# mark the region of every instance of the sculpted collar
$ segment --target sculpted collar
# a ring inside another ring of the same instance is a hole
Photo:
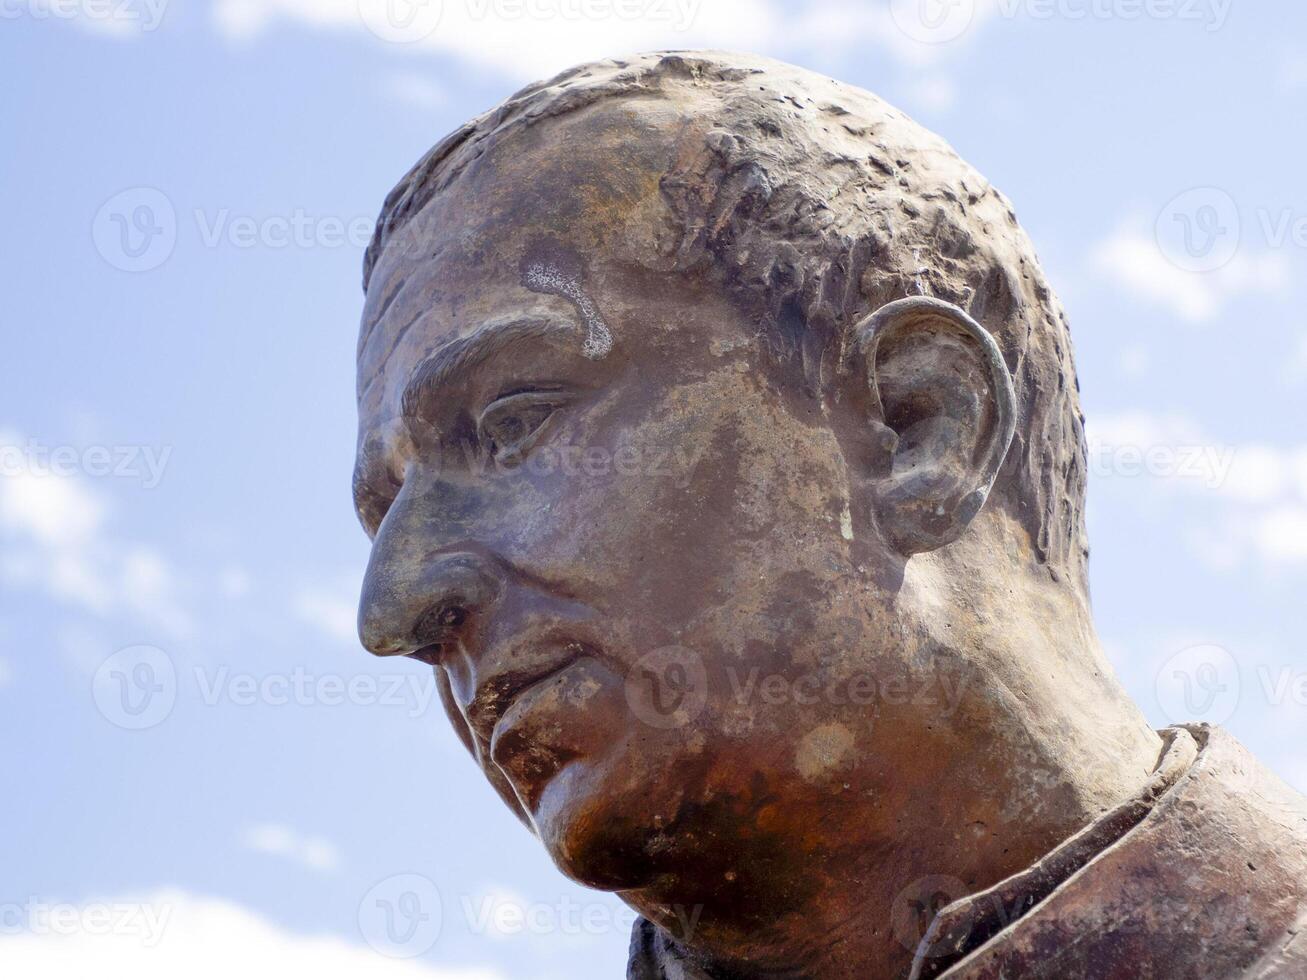
[[[939,911],[916,950],[910,980],[931,980],[944,974],[949,968],[1005,930],[1051,894],[1060,885],[1138,825],[1153,810],[1159,798],[1190,768],[1198,753],[1197,742],[1187,729],[1175,728],[1161,732],[1166,741],[1158,767],[1144,788],[1135,796],[1102,816],[1030,867],[984,891],[957,900]]]
[[[1307,978],[1307,801],[1267,770],[1224,730],[1197,725],[1164,730],[1165,750],[1153,777],[1138,795],[1110,811],[1023,872],[941,909],[918,945],[911,980],[1002,980],[1008,978],[1186,977],[1195,980]],[[633,935],[628,980],[713,980],[650,922],[640,920]]]
[[[1197,980],[1260,980],[1307,977],[1307,801],[1261,765],[1226,731],[1198,725],[1162,732],[1170,741],[1155,777],[1140,795],[1105,815],[1028,870],[941,910],[919,947],[912,977],[946,980],[997,980],[1015,977],[1035,978],[1182,977]]]

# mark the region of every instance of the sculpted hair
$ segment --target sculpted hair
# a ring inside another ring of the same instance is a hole
[[[606,100],[647,99],[675,91],[696,107],[679,151],[659,183],[662,195],[680,230],[674,255],[657,257],[660,268],[718,271],[739,302],[770,327],[769,337],[815,387],[859,319],[890,301],[921,293],[957,303],[994,335],[1014,380],[1018,413],[1017,434],[990,499],[1027,531],[1033,558],[1052,576],[1087,591],[1084,504],[1087,456],[1068,322],[1007,199],[939,139],[878,98],[862,90],[795,67],[755,56],[706,52],[668,52],[578,66],[518,93],[450,134],[428,152],[387,197],[363,263],[364,290],[382,251],[422,209],[494,143],[519,130]]]

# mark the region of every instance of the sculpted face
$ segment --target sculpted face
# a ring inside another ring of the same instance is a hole
[[[960,826],[979,841],[1002,820],[1014,777],[1009,762],[989,753],[961,750],[1017,725],[1015,705],[989,667],[941,646],[922,622],[954,607],[944,588],[907,570],[909,556],[951,539],[974,517],[1005,448],[1001,368],[949,313],[877,321],[877,341],[828,366],[820,390],[791,362],[773,356],[775,338],[733,300],[716,270],[670,271],[677,237],[659,188],[671,160],[704,137],[662,102],[603,103],[499,140],[425,207],[382,253],[369,287],[358,360],[361,425],[356,490],[359,514],[374,543],[360,610],[361,638],[374,653],[411,655],[434,665],[450,720],[490,781],[574,879],[614,891],[675,933],[683,910],[696,907],[698,941],[722,950],[785,935],[789,919],[834,923],[851,914],[833,881],[861,877],[866,901],[886,909],[912,867],[946,867],[965,878],[969,857],[954,860]],[[1039,843],[1013,845],[1012,866],[1037,855]]]

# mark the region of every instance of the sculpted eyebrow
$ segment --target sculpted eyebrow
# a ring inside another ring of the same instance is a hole
[[[537,359],[541,342],[550,343],[582,360],[583,333],[579,325],[565,318],[545,315],[509,317],[490,321],[468,336],[451,341],[426,356],[413,371],[401,395],[400,419],[425,419],[424,412],[436,404],[438,398],[493,358],[513,355],[518,348],[528,348],[530,358]],[[396,487],[395,479],[387,477],[388,437],[378,429],[362,440],[357,450],[353,482],[356,509],[362,516],[378,509],[373,498],[385,495],[385,486]]]
[[[407,418],[423,418],[424,408],[433,404],[437,396],[462,380],[492,358],[512,356],[518,348],[534,346],[542,340],[568,341],[577,346],[576,355],[581,356],[579,344],[583,338],[578,326],[566,320],[547,317],[528,317],[488,323],[470,335],[450,342],[434,351],[419,363],[406,385],[401,398],[401,412]]]

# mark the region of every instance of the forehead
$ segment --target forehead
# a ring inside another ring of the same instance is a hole
[[[527,270],[554,269],[599,305],[614,301],[605,285],[620,267],[650,264],[675,236],[659,186],[690,126],[665,103],[654,99],[600,104],[488,139],[485,151],[398,232],[382,252],[372,275],[364,308],[358,356],[360,409],[393,400],[411,367],[437,346],[469,333],[488,320],[534,309],[578,317],[576,303],[540,287],[540,276],[527,276]]]

